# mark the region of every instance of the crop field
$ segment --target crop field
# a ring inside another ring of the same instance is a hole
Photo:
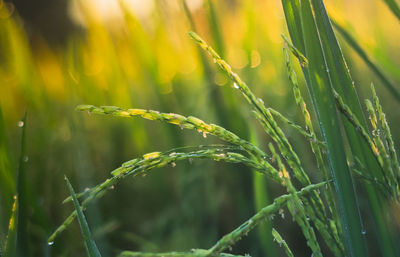
[[[319,256],[352,257],[376,256],[393,257],[400,256],[400,178],[399,150],[400,144],[400,12],[398,0],[222,0],[108,0],[37,1],[0,1],[0,257],[132,256],[143,257]]]

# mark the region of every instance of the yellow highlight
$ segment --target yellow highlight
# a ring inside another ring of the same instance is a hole
[[[9,231],[11,231],[15,229],[15,224],[16,220],[15,222],[16,215],[15,215],[17,208],[17,197],[18,196],[14,195],[14,201],[12,209],[12,215],[9,222]]]
[[[129,114],[133,116],[138,115],[142,115],[147,112],[145,111],[147,110],[141,109],[129,109],[128,112],[131,113]]]
[[[259,66],[261,62],[261,58],[259,52],[255,50],[252,50],[251,55],[251,68],[255,68]]]
[[[157,158],[161,156],[161,152],[150,152],[152,153],[148,153],[144,155],[143,154],[143,158],[146,160]]]
[[[128,117],[132,116],[131,115],[128,111],[120,111],[119,114],[119,116]]]
[[[286,178],[286,179],[290,178],[290,176],[286,169],[282,170],[284,171],[279,171],[279,176],[282,178]]]

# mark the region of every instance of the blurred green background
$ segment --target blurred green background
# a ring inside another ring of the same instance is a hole
[[[15,173],[21,148],[21,119],[26,111],[26,180],[23,186],[28,191],[26,216],[29,239],[26,247],[31,256],[85,256],[84,247],[77,224],[70,228],[49,247],[46,242],[47,237],[72,210],[71,204],[60,204],[68,194],[63,177],[65,173],[71,180],[77,192],[106,180],[111,171],[123,162],[153,151],[164,151],[174,147],[221,143],[213,138],[204,138],[200,133],[180,130],[171,125],[136,119],[114,118],[77,113],[74,109],[77,104],[111,105],[157,110],[196,116],[208,122],[219,124],[249,140],[251,132],[258,132],[258,145],[264,150],[269,140],[254,121],[246,102],[232,88],[232,84],[186,35],[188,31],[195,30],[215,47],[266,104],[277,109],[293,120],[300,121],[302,116],[295,104],[283,62],[281,34],[288,34],[280,1],[242,0],[215,1],[211,0],[118,0],[23,1],[5,2],[0,0],[0,194],[0,244],[4,243],[15,187]],[[237,226],[256,211],[252,172],[243,166],[197,160],[154,171],[149,176],[124,181],[100,201],[88,208],[87,217],[103,256],[112,256],[123,250],[166,251],[210,247],[217,239]],[[396,86],[400,80],[400,25],[381,0],[325,0],[329,14],[339,23],[347,28]],[[370,97],[369,84],[374,82],[391,126],[398,147],[400,125],[399,104],[355,53],[343,41],[341,44],[361,98]],[[276,218],[275,222],[293,250],[301,256],[310,255],[300,231],[290,219]],[[265,257],[266,246],[259,234],[252,233],[237,245],[234,251]],[[311,174],[317,170],[305,141],[287,126],[286,131]],[[267,189],[270,199],[282,193],[278,186],[270,183]],[[275,248],[270,256],[278,256],[281,249]]]

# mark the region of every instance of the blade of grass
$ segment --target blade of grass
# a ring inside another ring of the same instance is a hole
[[[26,150],[25,146],[26,128],[26,113],[18,126],[22,128],[22,132],[20,144],[20,152],[18,168],[16,174],[16,194],[14,197],[14,201],[12,209],[11,217],[9,223],[9,230],[7,238],[6,247],[4,256],[10,257],[19,256],[28,256],[28,245],[27,232],[26,228],[27,226],[27,222],[25,196],[24,194],[25,192],[24,184],[25,180],[25,161],[24,161]],[[25,227],[20,227],[23,225]]]
[[[334,33],[322,0],[310,0],[315,14],[315,21],[319,34],[321,45],[324,52],[324,56],[327,70],[332,88],[336,90],[344,97],[343,102],[349,106],[364,128],[366,125],[366,119],[364,115],[348,68]],[[377,237],[383,256],[396,256],[395,251],[395,246],[392,242],[391,236],[387,231],[391,230],[388,222],[385,226],[385,220],[390,222],[383,216],[382,211],[384,200],[380,192],[370,185],[366,184],[365,186],[368,196],[370,205],[376,224],[375,228],[378,235]],[[366,164],[367,169],[373,176],[377,177],[381,176],[378,163],[369,149],[367,144],[349,121],[344,120],[344,125],[353,155],[358,157],[362,162]]]
[[[400,20],[400,8],[397,2],[395,1],[397,0],[383,0],[388,7],[396,17]]]
[[[118,257],[207,257],[209,256],[207,250],[201,249],[193,249],[192,251],[188,252],[173,252],[159,253],[139,252],[125,251],[121,253]],[[236,255],[224,253],[219,253],[221,254],[214,255],[212,256],[219,257],[245,257],[249,255],[241,256],[243,255]]]
[[[215,41],[217,52],[221,54],[221,56],[224,56],[225,54],[224,44],[220,26],[221,23],[219,22],[218,15],[214,7],[212,0],[209,0],[206,2],[207,6],[208,14],[210,30],[212,34]]]
[[[67,177],[65,177],[66,182],[69,190],[72,197],[74,206],[77,213],[78,220],[82,234],[84,239],[87,252],[89,257],[101,257],[101,255],[93,239],[92,238],[90,230],[82,210],[80,205],[76,197],[74,190]]]
[[[264,207],[271,203],[270,195],[268,188],[268,182],[265,176],[257,172],[253,172],[253,184],[254,204],[255,208],[254,209],[258,212]],[[276,248],[273,243],[273,238],[271,234],[272,224],[269,220],[262,224],[258,228],[258,239],[265,255],[276,256],[277,254]],[[255,132],[255,130],[251,130],[251,142],[255,144],[255,143],[259,141]]]
[[[11,157],[9,152],[9,148],[7,142],[6,127],[4,122],[3,113],[0,107],[0,192],[2,208],[0,208],[0,214],[2,218],[1,223],[0,229],[1,233],[7,233],[7,221],[11,214],[13,205],[13,196],[15,192],[14,170],[12,166]],[[22,124],[21,121],[18,125]]]
[[[385,87],[386,87],[397,100],[398,101],[400,101],[400,94],[399,90],[395,87],[381,70],[371,59],[353,36],[342,26],[333,20],[331,20],[334,26],[338,32],[342,35],[345,40],[351,47],[364,61],[367,65],[376,75],[381,81]]]
[[[323,156],[322,151],[326,149],[326,143],[320,144],[315,133],[313,123],[312,125],[311,117],[306,104],[303,98],[297,81],[297,77],[292,65],[287,49],[284,46],[283,51],[286,64],[287,71],[290,83],[292,85],[296,103],[299,107],[303,114],[307,132],[311,135],[310,145],[316,159],[318,168],[322,173],[323,177],[326,179],[330,178]],[[334,239],[333,241],[336,242],[337,247],[331,248],[335,255],[339,256],[343,255],[343,245],[337,236],[338,220],[336,204],[333,198],[333,188],[329,186],[329,190],[324,191],[325,200],[328,202],[327,207],[332,217],[329,221],[330,223],[329,227]],[[291,47],[293,48],[292,52],[300,52],[293,46]],[[297,56],[301,54],[293,54],[298,58],[301,64],[303,61]],[[308,212],[308,215],[312,215],[312,212]],[[328,240],[329,236],[324,238]],[[334,243],[329,245],[336,245]],[[285,39],[286,43],[289,42]]]
[[[17,176],[17,182],[16,191],[18,198],[18,221],[17,244],[17,256],[29,256],[29,250],[28,225],[28,206],[26,176],[25,165],[26,167],[26,139],[27,115],[26,113],[21,121],[23,125],[22,127],[22,131],[20,147],[20,152]]]
[[[5,257],[14,257],[16,256],[17,244],[17,237],[18,207],[18,200],[17,196],[14,196],[14,200],[12,208],[11,216],[9,221],[9,225],[6,243],[4,252],[2,256]]]
[[[313,102],[323,136],[327,144],[329,162],[334,181],[342,222],[346,248],[350,256],[366,256],[366,249],[365,240],[362,235],[362,227],[352,180],[348,166],[346,164],[346,157],[343,150],[343,139],[341,136],[340,126],[330,86],[330,80],[325,65],[325,56],[320,41],[320,36],[318,32],[310,1],[283,0],[283,4],[288,25],[294,44],[300,51],[304,53],[309,62],[308,68],[303,68],[308,87],[312,97]]]

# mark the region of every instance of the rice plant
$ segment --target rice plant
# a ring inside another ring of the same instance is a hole
[[[90,209],[100,199],[121,183],[127,184],[147,175],[157,168],[163,172],[182,163],[198,159],[228,163],[235,168],[223,176],[234,176],[239,169],[257,174],[253,179],[256,210],[240,224],[211,244],[204,248],[199,242],[199,247],[166,251],[156,247],[148,251],[121,251],[118,256],[202,256],[248,256],[252,249],[238,251],[238,246],[245,237],[253,239],[253,230],[260,228],[258,236],[264,252],[269,256],[276,255],[269,240],[288,256],[301,256],[297,248],[287,237],[287,231],[280,227],[278,218],[288,224],[292,221],[302,235],[300,240],[313,256],[400,256],[398,229],[393,221],[399,209],[400,185],[400,170],[395,141],[380,100],[372,83],[369,91],[373,97],[361,104],[345,59],[322,0],[281,0],[289,35],[282,35],[284,73],[288,79],[283,81],[294,91],[290,104],[301,116],[302,122],[293,121],[293,117],[259,96],[256,83],[246,69],[240,73],[227,62],[229,53],[225,44],[219,13],[213,0],[205,1],[206,15],[215,48],[204,40],[187,3],[183,0],[182,5],[193,32],[187,33],[198,51],[204,74],[201,79],[213,93],[207,101],[215,112],[216,121],[210,122],[214,117],[187,116],[167,111],[182,112],[174,103],[173,96],[167,92],[182,81],[164,82],[167,72],[162,75],[157,64],[159,51],[171,57],[165,35],[167,31],[160,27],[156,39],[148,37],[136,18],[121,0],[120,5],[130,35],[128,44],[135,52],[138,59],[133,68],[127,65],[126,70],[138,68],[140,74],[129,77],[118,65],[118,48],[114,49],[106,31],[97,27],[94,21],[90,21],[93,50],[85,45],[71,43],[68,47],[65,84],[85,81],[85,89],[74,89],[87,97],[70,95],[90,104],[76,106],[76,110],[84,114],[100,115],[118,118],[133,119],[138,123],[133,137],[139,142],[146,133],[145,126],[141,125],[140,118],[154,122],[165,123],[166,131],[161,135],[177,147],[166,151],[157,149],[122,163],[103,182],[76,193],[66,176],[67,187],[70,195],[62,203],[73,203],[74,210],[51,235],[44,225],[34,233],[45,234],[48,244],[41,246],[49,257],[52,245],[57,245],[58,236],[77,218],[83,237],[80,241],[89,256],[111,256],[110,251],[104,249],[99,234],[106,233],[104,228],[91,231],[89,225],[96,219]],[[1,193],[6,202],[1,214],[8,217],[8,230],[0,256],[30,256],[27,220],[32,209],[37,210],[26,177],[25,118],[21,121],[23,132],[18,169],[15,176],[11,171],[5,138],[5,126],[0,115],[0,139],[1,161]],[[13,34],[20,44],[9,45],[10,52],[14,53],[17,70],[22,71],[18,78],[26,92],[36,92],[35,105],[51,106],[50,98],[32,89],[31,84],[37,83],[33,57],[23,43],[24,39],[17,33],[16,24],[9,20],[0,27],[5,35]],[[149,87],[144,88],[159,107],[148,107],[165,111],[97,105],[102,101],[115,105],[109,98],[123,98],[115,104],[140,106],[142,99],[125,97],[135,89],[120,90],[111,97],[106,93],[110,84],[122,84],[136,79]],[[396,86],[342,26],[332,23],[337,30],[396,98],[400,97]],[[108,66],[96,72],[97,67],[86,67],[83,58],[100,57],[103,46]],[[227,102],[235,98],[235,92],[243,97],[257,127],[241,113],[237,103]],[[193,146],[180,134],[197,132],[206,143]],[[88,159],[77,152],[79,171],[91,171]],[[67,118],[75,128],[68,133],[82,133],[81,118]],[[248,45],[250,39],[246,38],[245,51],[255,63],[260,53],[253,53]],[[128,130],[115,130],[115,138],[123,141]],[[398,5],[393,1],[384,1],[398,17]],[[313,170],[307,164],[310,156],[303,154],[304,148],[312,154]],[[301,86],[305,82],[310,95],[303,94]],[[266,198],[270,186],[279,190]],[[150,47],[151,40],[159,42],[159,49]],[[305,146],[299,147],[295,138],[302,138]],[[6,16],[5,10],[0,0],[0,15]],[[209,137],[221,142],[209,145]],[[221,87],[227,78],[231,87]],[[149,140],[138,149],[148,149]],[[142,238],[134,237],[135,242],[146,243]],[[91,184],[79,179],[79,186]],[[242,1],[250,10],[251,1]],[[90,138],[82,134],[76,141]],[[96,93],[96,82],[103,88]],[[375,240],[380,247],[369,246]],[[206,170],[201,170],[205,177],[209,176]],[[93,126],[95,131],[102,131],[100,127]],[[246,125],[236,127],[238,121]],[[101,39],[99,46],[95,39]],[[42,183],[46,176],[40,176]],[[124,233],[116,233],[122,238]]]
[[[306,105],[302,99],[297,83],[296,76],[291,65],[287,51],[285,53],[290,81],[293,85],[296,101],[304,114],[307,130],[295,124],[273,109],[265,107],[262,101],[254,95],[251,90],[232,69],[211,47],[194,32],[189,32],[190,37],[213,58],[214,62],[232,79],[234,89],[239,90],[249,103],[256,118],[263,127],[266,133],[272,138],[279,150],[277,153],[273,144],[269,145],[270,153],[264,152],[256,146],[220,126],[207,123],[198,118],[192,116],[186,117],[178,114],[139,109],[123,109],[118,107],[108,106],[97,107],[90,105],[77,106],[77,110],[95,114],[110,115],[121,117],[132,117],[139,116],[146,119],[164,122],[176,125],[183,129],[195,130],[204,136],[213,135],[230,144],[225,146],[199,146],[192,149],[175,149],[165,152],[153,152],[124,163],[121,167],[111,172],[112,177],[100,184],[80,194],[79,197],[83,199],[82,208],[84,208],[92,201],[103,196],[122,179],[131,176],[143,175],[153,169],[169,165],[176,165],[175,162],[187,159],[202,158],[243,164],[248,166],[280,184],[287,190],[288,194],[275,198],[272,204],[267,206],[230,233],[221,238],[216,244],[207,250],[194,250],[182,253],[178,252],[162,253],[123,252],[120,256],[230,256],[223,252],[228,249],[254,228],[266,219],[270,219],[275,213],[282,212],[286,206],[293,218],[300,227],[314,256],[322,256],[321,248],[316,236],[317,230],[335,256],[361,256],[353,252],[352,245],[347,245],[346,238],[342,233],[348,233],[352,224],[343,224],[336,219],[333,191],[326,190],[331,182],[330,176],[326,170],[324,160],[327,156],[322,154],[327,146],[315,134]],[[381,167],[385,172],[384,181],[374,181],[384,186],[393,199],[398,199],[398,184],[397,180],[398,164],[389,128],[382,112],[378,99],[374,92],[375,107],[379,115],[379,120],[385,131],[387,146],[376,136],[372,140],[350,109],[343,101],[337,92],[332,89],[336,99],[338,107],[361,134],[370,146]],[[302,166],[301,161],[282,130],[277,124],[275,117],[291,125],[309,140],[319,167],[325,178],[324,182],[313,184]],[[54,233],[49,239],[50,242],[71,223],[77,214],[75,210]],[[305,56],[286,40],[289,48],[305,67],[308,62]],[[288,255],[292,255],[290,248],[275,229],[272,232],[279,244],[283,245]],[[377,117],[372,118],[375,131],[378,121]],[[324,204],[320,194],[324,190],[324,199],[329,202]],[[303,189],[296,188],[293,183],[299,183]],[[369,107],[370,114],[375,113],[373,107]],[[388,155],[389,150],[392,158],[384,157]],[[353,208],[357,211],[357,204]],[[361,229],[358,234],[363,235]],[[66,202],[71,199],[67,197]]]

